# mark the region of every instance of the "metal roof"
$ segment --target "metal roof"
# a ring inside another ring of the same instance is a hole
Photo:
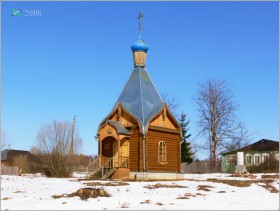
[[[121,134],[130,134],[130,131],[127,129],[126,128],[120,121],[107,120],[105,124],[108,122],[110,124],[115,127],[118,133]]]
[[[235,150],[231,151],[222,152],[221,154],[223,155],[236,153],[237,152],[242,152],[259,151],[279,151],[279,142],[277,141],[270,140],[266,139],[262,139],[252,144],[246,146],[240,149]]]
[[[120,102],[127,112],[128,112],[137,118],[141,122],[142,126],[142,131],[144,135],[146,133],[146,129],[147,122],[163,108],[164,103],[160,96],[151,79],[145,67],[136,66],[133,70],[119,97],[115,105],[114,106],[114,110],[117,105]]]

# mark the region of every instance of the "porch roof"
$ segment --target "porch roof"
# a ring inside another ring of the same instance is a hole
[[[126,128],[120,121],[107,120],[105,124],[108,122],[109,124],[116,128],[117,132],[120,134],[130,135],[130,131],[127,129]]]

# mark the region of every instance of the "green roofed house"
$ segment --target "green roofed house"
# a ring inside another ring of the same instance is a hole
[[[265,139],[261,139],[261,140],[237,150],[231,151],[226,152],[222,153],[222,172],[230,172],[237,171],[237,169],[245,171],[254,172],[268,172],[271,170],[279,169],[279,142]]]

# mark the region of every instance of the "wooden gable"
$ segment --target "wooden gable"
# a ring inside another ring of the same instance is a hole
[[[110,136],[114,137],[116,139],[120,139],[127,136],[118,134],[117,130],[116,129],[113,125],[108,123],[108,121],[112,120],[113,121],[117,121],[121,123],[124,127],[130,128],[136,126],[138,126],[138,123],[136,119],[131,115],[127,112],[125,110],[121,105],[120,103],[102,122],[99,127],[99,132],[98,130],[99,137],[99,141],[102,141],[105,137]]]
[[[105,126],[100,129],[99,134],[100,134],[99,139],[101,142],[104,138],[105,140],[105,137],[111,136],[115,138],[116,139],[118,139],[118,134],[115,128],[110,125],[111,124],[106,124]]]
[[[99,126],[99,130],[98,128],[99,131],[101,127],[103,127],[107,120],[120,121],[125,127],[129,127],[133,126],[138,125],[138,123],[136,119],[131,115],[122,107],[121,103],[118,103],[118,104],[114,110],[106,117],[103,119]]]
[[[130,126],[138,125],[137,121],[128,114],[130,113],[127,113],[120,105],[113,115],[111,119],[112,120],[116,121],[120,121],[125,127],[132,127]]]
[[[150,126],[158,127],[163,128],[174,130],[178,130],[179,127],[178,126],[174,120],[171,115],[172,115],[169,110],[168,110],[166,106],[165,106],[161,112],[155,119],[151,121]]]

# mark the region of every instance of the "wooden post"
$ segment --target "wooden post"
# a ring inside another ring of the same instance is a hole
[[[99,145],[99,155],[102,155],[102,141],[98,141]]]
[[[118,166],[116,167],[119,167],[120,153],[120,141],[122,140],[118,139]]]
[[[143,140],[142,138],[143,144],[143,172],[147,171],[146,170],[146,156],[145,152],[146,154],[145,143],[146,136],[147,135],[143,134]]]
[[[75,127],[76,115],[75,115],[73,120],[72,129],[72,134],[70,146],[70,155],[73,155],[74,153],[74,131]]]

